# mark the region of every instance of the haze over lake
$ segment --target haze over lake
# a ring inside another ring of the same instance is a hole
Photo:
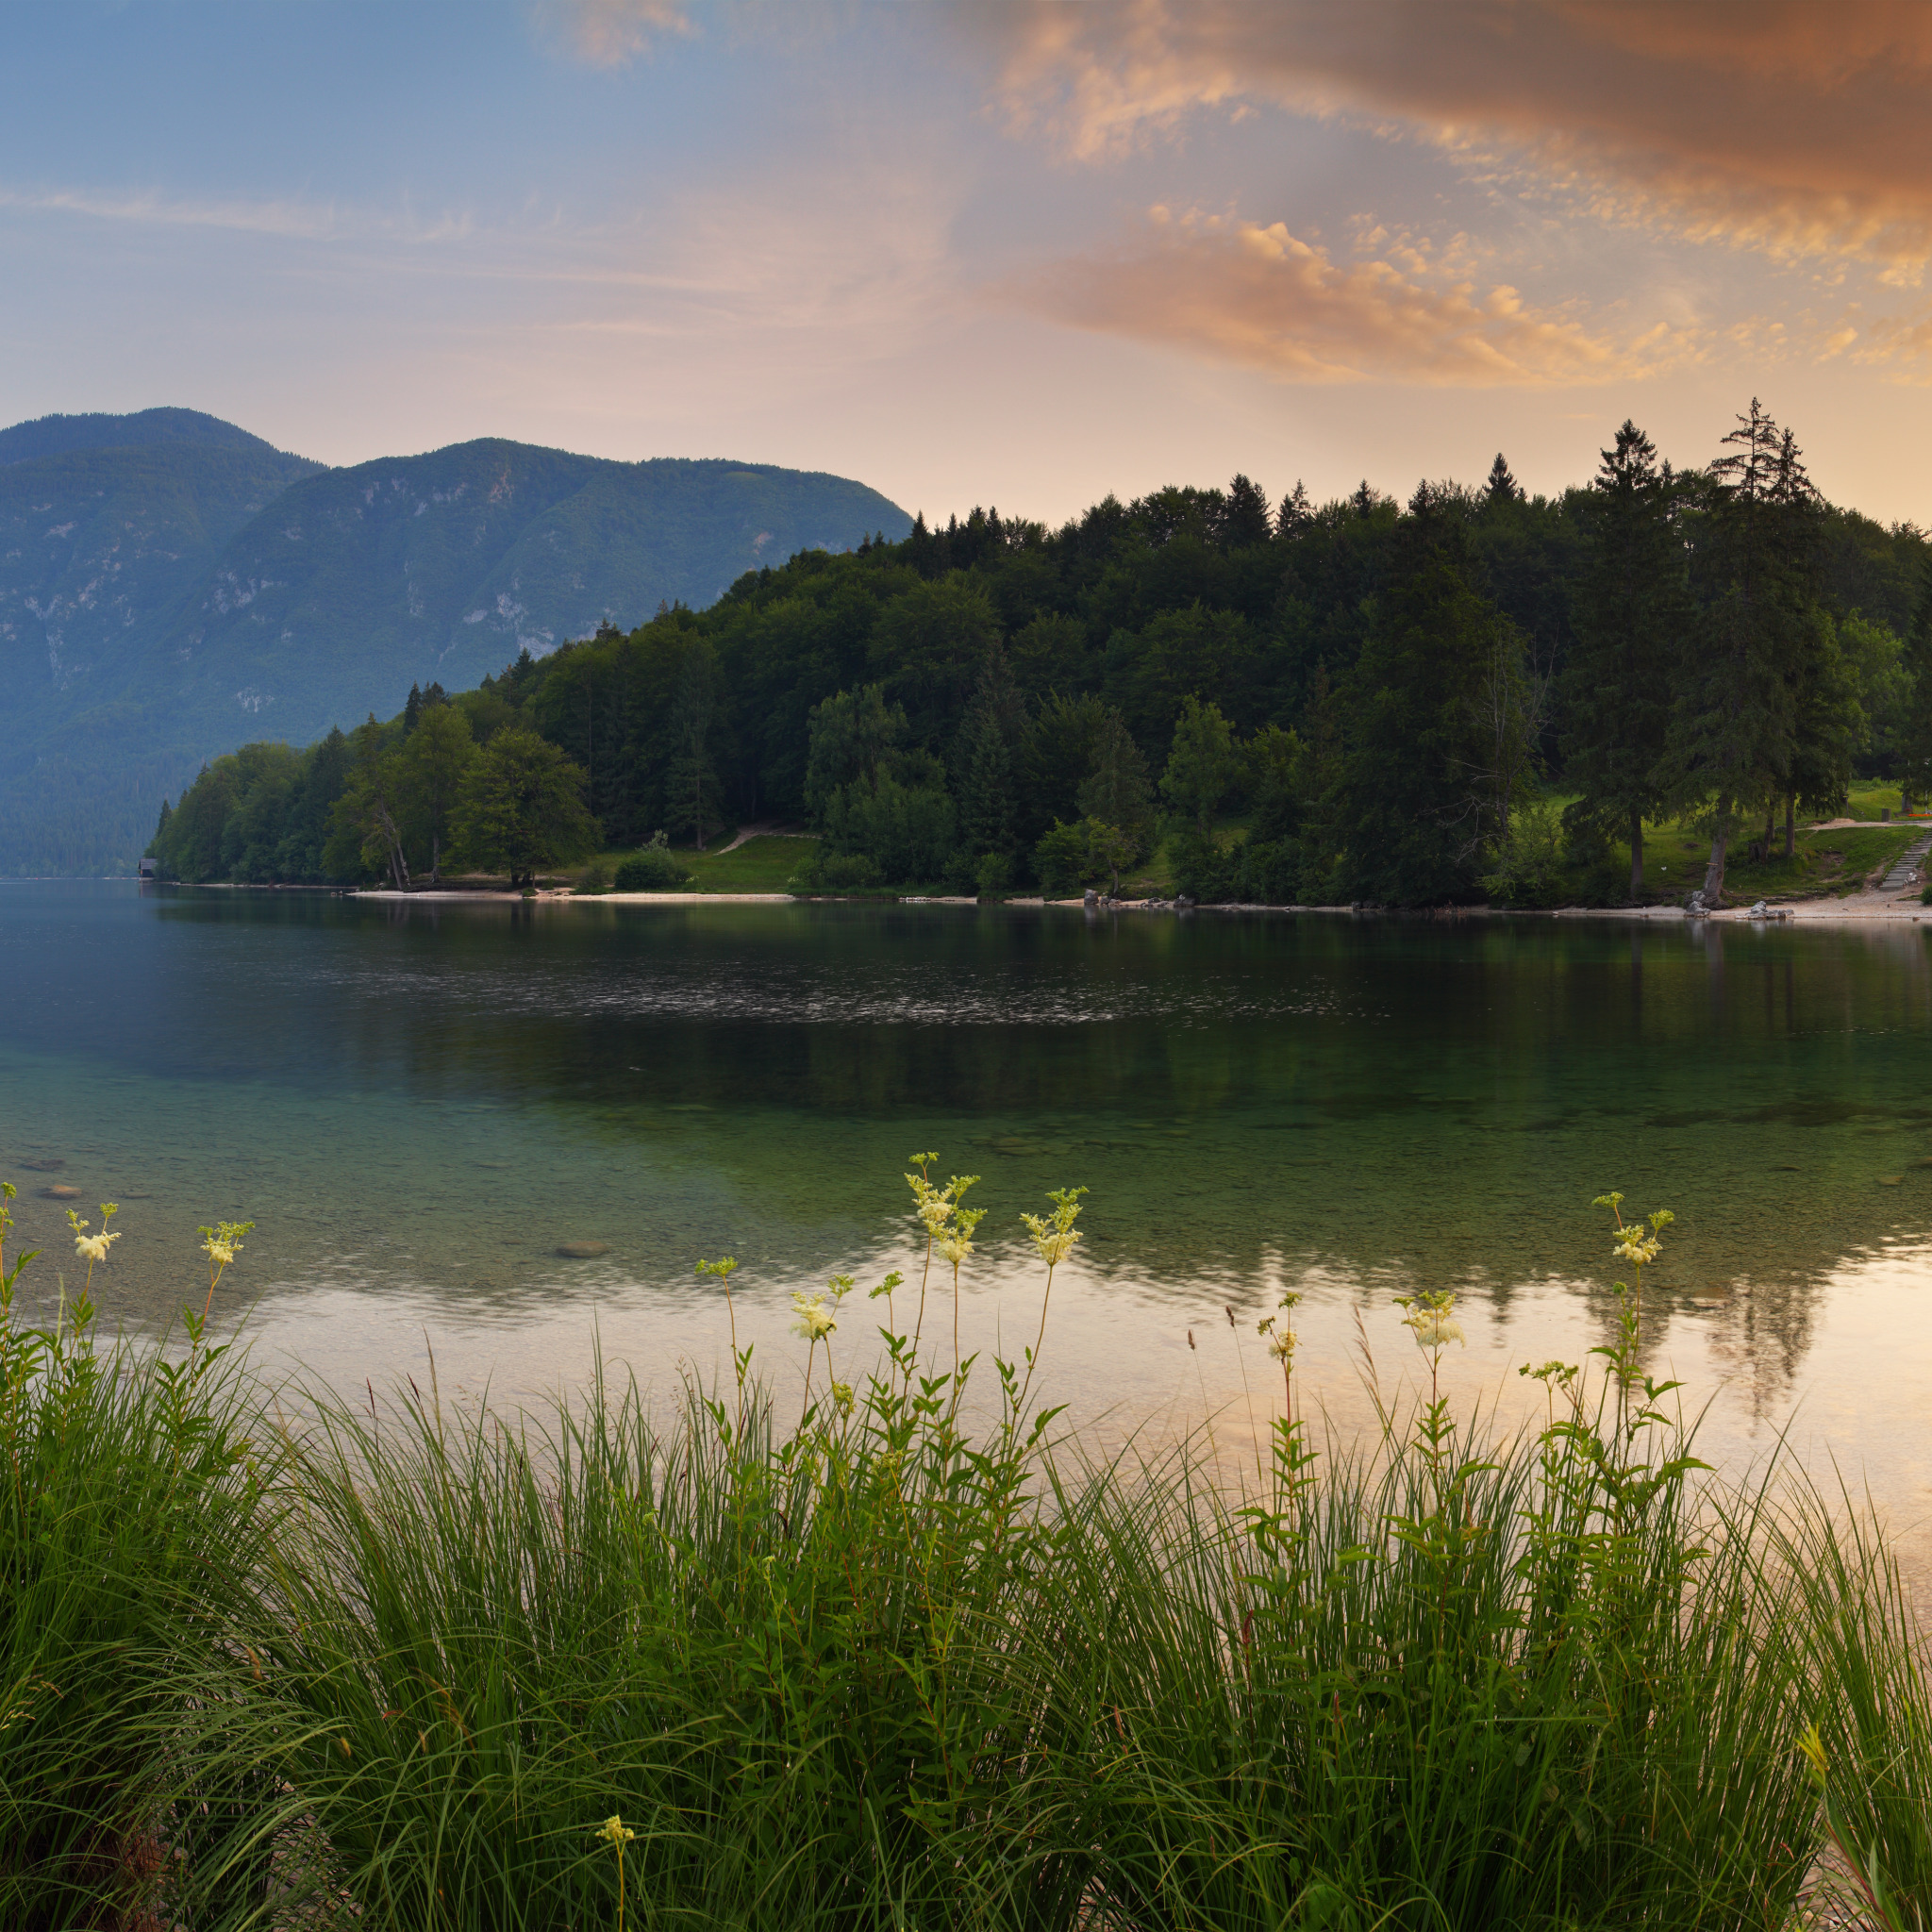
[[[258,1353],[354,1388],[424,1371],[431,1344],[445,1391],[530,1392],[582,1377],[597,1346],[656,1386],[724,1364],[724,1308],[695,1260],[736,1254],[741,1315],[768,1373],[797,1379],[789,1292],[911,1264],[905,1157],[937,1149],[940,1173],[977,1173],[988,1217],[962,1296],[966,1346],[1030,1342],[1041,1290],[1016,1220],[1053,1186],[1086,1185],[1089,1242],[1058,1281],[1042,1376],[1076,1418],[1167,1429],[1213,1409],[1236,1441],[1246,1428],[1237,1354],[1284,1286],[1305,1290],[1298,1377],[1347,1422],[1366,1420],[1360,1341],[1391,1389],[1417,1364],[1389,1298],[1416,1284],[1457,1287],[1470,1345],[1444,1359],[1457,1391],[1523,1403],[1515,1367],[1605,1339],[1614,1274],[1598,1192],[1678,1213],[1645,1315],[1654,1370],[1681,1375],[1693,1407],[1717,1391],[1705,1453],[1747,1457],[1796,1412],[1795,1440],[1867,1473],[1905,1526],[1924,1518],[1932,1469],[1921,1421],[1932,1385],[1922,1309],[1932,1210],[1931,928],[1785,930],[1601,920],[1363,920],[917,906],[392,905],[312,895],[65,884],[7,887],[0,930],[0,1172],[17,1184],[36,1307],[74,1282],[64,1208],[118,1199],[125,1238],[94,1286],[108,1326],[158,1324],[192,1285],[199,1224],[254,1219],[229,1312],[252,1296]],[[840,1342],[859,1359],[879,1313],[851,1301]]]

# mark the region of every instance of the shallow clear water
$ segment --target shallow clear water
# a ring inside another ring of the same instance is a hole
[[[1087,1185],[1090,1242],[1057,1283],[1045,1375],[1078,1416],[1162,1428],[1211,1409],[1237,1439],[1247,1429],[1236,1337],[1264,1403],[1252,1326],[1285,1284],[1304,1289],[1302,1382],[1346,1420],[1362,1416],[1361,1338],[1389,1385],[1417,1367],[1389,1296],[1418,1282],[1462,1289],[1470,1346],[1443,1365],[1458,1393],[1520,1402],[1517,1362],[1585,1350],[1607,1332],[1612,1273],[1598,1192],[1679,1214],[1647,1308],[1648,1353],[1714,1404],[1710,1444],[1741,1457],[1797,1414],[1794,1439],[1857,1465],[1914,1522],[1932,1497],[1932,1320],[1924,1307],[1932,1245],[1932,936],[1925,927],[1801,931],[1567,920],[1416,922],[923,907],[369,905],[316,895],[75,885],[0,887],[0,1172],[16,1182],[41,1303],[72,1253],[54,1184],[123,1204],[113,1264],[94,1283],[108,1323],[158,1324],[190,1290],[199,1223],[254,1219],[234,1296],[255,1301],[258,1345],[348,1387],[420,1370],[433,1343],[445,1387],[540,1390],[582,1374],[594,1342],[653,1382],[723,1360],[724,1308],[693,1261],[726,1251],[742,1261],[741,1320],[771,1364],[799,1357],[783,1331],[791,1290],[908,1262],[904,1157],[916,1147],[984,1178],[972,1198],[991,1210],[961,1299],[966,1343],[1031,1341],[1040,1297],[1015,1219],[1052,1185]],[[601,1257],[560,1257],[569,1241],[606,1242]],[[846,1346],[868,1327],[847,1304]]]

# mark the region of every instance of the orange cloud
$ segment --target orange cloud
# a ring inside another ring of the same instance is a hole
[[[1915,317],[1886,317],[1875,319],[1851,352],[1853,361],[1883,369],[1893,380],[1920,386],[1932,385],[1932,316],[1922,315]]]
[[[1690,339],[1659,326],[1629,341],[1592,329],[1575,312],[1533,308],[1506,283],[1480,291],[1471,280],[1441,283],[1401,243],[1394,254],[1342,265],[1284,226],[1155,208],[1135,245],[1110,258],[1086,257],[1054,265],[1017,291],[1028,306],[1074,325],[1170,344],[1297,381],[1337,383],[1378,378],[1457,386],[1550,386],[1629,380],[1685,360],[1696,352]]]
[[[1176,125],[1196,110],[1268,101],[1307,112],[1391,118],[1464,156],[1502,161],[1604,213],[1789,257],[1852,254],[1912,277],[1932,255],[1932,6],[1917,0],[1136,0],[1073,6],[1045,1],[988,16],[1002,46],[1002,96],[1018,124],[1047,127],[1074,156],[1100,158]]]

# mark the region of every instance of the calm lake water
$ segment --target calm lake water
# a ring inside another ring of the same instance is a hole
[[[1710,1409],[1705,1453],[1745,1458],[1788,1424],[1804,1452],[1867,1473],[1904,1527],[1931,1518],[1932,929],[1786,930],[1565,920],[1423,922],[923,907],[388,905],[302,894],[27,883],[0,888],[0,1172],[19,1185],[33,1307],[49,1306],[73,1254],[53,1184],[120,1203],[123,1239],[94,1286],[108,1324],[160,1324],[193,1285],[199,1223],[254,1219],[229,1307],[253,1303],[258,1353],[352,1388],[422,1371],[431,1345],[445,1391],[530,1393],[580,1378],[595,1346],[657,1386],[724,1362],[724,1311],[697,1257],[739,1256],[742,1318],[773,1373],[797,1376],[789,1292],[910,1262],[904,1157],[932,1147],[990,1211],[961,1297],[967,1345],[1031,1341],[1041,1291],[1016,1222],[1053,1185],[1086,1185],[1089,1242],[1057,1284],[1043,1377],[1080,1420],[1165,1431],[1211,1411],[1236,1439],[1248,1427],[1237,1341],[1264,1400],[1253,1324],[1288,1285],[1303,1290],[1301,1382],[1345,1421],[1365,1417],[1363,1341],[1386,1388],[1412,1382],[1420,1360],[1389,1301],[1415,1284],[1460,1289],[1470,1346],[1443,1363],[1457,1398],[1522,1403],[1521,1361],[1581,1354],[1608,1333],[1612,1270],[1600,1191],[1679,1215],[1649,1301],[1648,1353]],[[858,1349],[870,1317],[848,1303],[840,1345]],[[607,1243],[597,1258],[559,1257],[567,1241]]]

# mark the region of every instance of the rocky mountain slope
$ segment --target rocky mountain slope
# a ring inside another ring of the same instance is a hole
[[[0,874],[129,871],[164,792],[176,792],[204,759],[253,738],[306,742],[330,726],[397,709],[412,682],[468,687],[526,648],[538,655],[608,620],[629,627],[666,601],[708,604],[741,573],[811,547],[844,549],[875,531],[903,536],[906,513],[864,485],[830,475],[719,460],[619,463],[492,439],[333,471],[278,451],[242,430],[194,411],[159,409],[130,416],[55,416],[0,431],[0,677],[8,695],[7,731],[0,735]]]

